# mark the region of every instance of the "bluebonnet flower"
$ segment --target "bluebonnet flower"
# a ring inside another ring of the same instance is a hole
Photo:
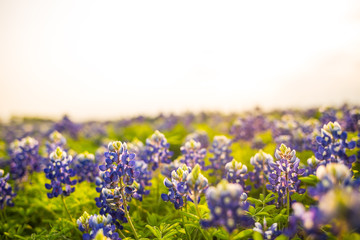
[[[321,213],[324,218],[324,223],[330,224],[334,225],[335,234],[340,238],[344,238],[341,235],[345,232],[350,232],[354,231],[360,234],[360,223],[359,219],[360,213],[360,194],[357,189],[349,188],[337,188],[328,192],[322,197],[318,207]]]
[[[100,197],[95,199],[96,201],[96,205],[100,208],[100,214],[104,215],[108,213],[111,215],[113,223],[119,228],[123,228],[117,220],[125,223],[129,221],[128,204],[131,201],[132,197],[138,198],[139,197],[136,192],[136,184],[135,180],[139,173],[135,171],[135,154],[128,152],[126,143],[121,143],[119,140],[114,142],[110,142],[108,146],[108,152],[105,153],[106,159],[106,165],[100,165],[99,168],[101,170],[100,175],[102,177],[102,181],[98,178],[95,183],[100,187],[96,190],[100,191]]]
[[[177,169],[183,165],[180,161],[181,160],[181,156],[179,157],[170,163],[168,164],[164,164],[161,170],[162,175],[163,175],[168,178],[172,178],[171,177],[172,170],[173,171]]]
[[[106,216],[102,215],[90,215],[85,211],[81,217],[77,220],[77,224],[80,231],[84,232],[83,236],[83,240],[85,240],[96,239],[96,238],[98,231],[102,230],[102,235],[108,239],[115,240],[120,240],[120,239],[117,232],[115,232],[115,225],[112,224],[112,217],[109,215]]]
[[[151,181],[152,177],[152,173],[148,168],[148,164],[141,160],[136,160],[135,163],[134,170],[139,173],[135,179],[136,183],[136,189],[137,199],[141,201],[142,201],[142,197],[145,195],[148,195],[150,192],[151,191],[146,188],[152,185]]]
[[[64,149],[64,147],[66,143],[66,139],[62,134],[57,131],[53,131],[49,136],[50,141],[48,142],[46,142],[46,147],[48,155],[49,154],[54,151],[55,151],[57,147]]]
[[[180,149],[183,156],[182,157],[180,161],[185,164],[191,168],[194,168],[195,164],[199,164],[201,168],[204,168],[205,163],[204,160],[206,153],[207,152],[205,148],[201,148],[201,143],[191,139],[192,140],[186,142]]]
[[[147,163],[151,165],[152,170],[156,170],[161,164],[161,163],[165,163],[167,164],[171,162],[171,158],[173,154],[173,152],[169,151],[169,146],[170,146],[165,137],[162,133],[156,130],[155,132],[150,138],[146,139],[146,153],[147,157],[145,161]]]
[[[246,165],[245,165],[240,162],[237,162],[234,158],[233,160],[225,165],[226,177],[227,181],[231,183],[237,183],[241,185],[245,191],[249,191],[251,188],[251,186],[249,186],[245,187],[245,181],[248,177],[247,169]]]
[[[315,188],[309,186],[309,194],[318,201],[322,196],[331,190],[337,188],[354,187],[359,186],[359,181],[352,181],[351,179],[352,175],[350,170],[344,164],[338,163],[330,163],[326,165],[327,166],[322,165],[317,168],[316,175],[319,180]]]
[[[346,153],[346,150],[355,148],[356,143],[353,141],[347,142],[347,132],[341,130],[341,127],[338,122],[332,123],[334,122],[330,122],[324,126],[321,130],[321,136],[317,136],[316,139],[318,146],[316,153],[315,151],[315,156],[318,160],[322,161],[322,164],[327,164],[331,162],[338,162],[342,163],[351,168],[352,164],[356,159],[355,155],[348,156]]]
[[[200,130],[186,136],[185,142],[187,142],[193,139],[201,144],[201,148],[203,148],[207,149],[210,143],[209,144],[209,139],[208,134],[204,131]]]
[[[278,203],[283,204],[287,203],[288,208],[289,207],[290,201],[290,196],[295,192],[302,194],[306,191],[300,188],[300,180],[297,178],[305,173],[305,169],[299,169],[299,165],[300,161],[296,156],[296,152],[282,144],[279,149],[276,150],[275,155],[277,161],[274,163],[270,163],[271,171],[269,175],[269,180],[270,184],[267,185],[267,189],[278,193]]]
[[[59,147],[55,151],[50,154],[50,161],[52,161],[48,165],[44,170],[47,179],[51,180],[50,184],[46,183],[45,185],[46,189],[50,190],[52,189],[51,193],[47,193],[48,198],[58,197],[59,195],[68,196],[76,189],[73,186],[78,182],[70,178],[75,176],[75,171],[69,167],[72,161],[72,156],[68,154]]]
[[[143,143],[143,142],[137,139],[134,139],[132,142],[127,144],[127,145],[129,152],[134,153],[135,155],[135,160],[140,161],[146,161],[147,156],[146,155],[146,147]]]
[[[216,172],[220,171],[220,175],[224,175],[225,165],[225,164],[232,161],[233,157],[231,155],[230,157],[231,151],[231,140],[229,139],[225,136],[221,135],[222,136],[215,136],[211,147],[209,151],[209,152],[213,154],[213,157],[209,159],[211,163],[211,168]]]
[[[232,126],[230,130],[230,134],[234,136],[234,141],[242,140],[249,141],[253,140],[253,139],[258,132],[266,131],[269,128],[270,124],[267,120],[263,115],[251,116],[251,115],[245,118],[240,118],[235,121]]]
[[[310,239],[328,239],[328,237],[322,229],[321,229],[325,222],[324,216],[318,207],[311,206],[307,212],[302,203],[296,202],[292,206],[293,210],[293,214],[289,217],[289,221],[288,228],[284,232],[288,237],[292,238],[299,232],[298,227],[305,231],[306,236]]]
[[[310,126],[316,122],[312,121],[303,122],[296,120],[293,115],[285,115],[279,120],[275,120],[272,128],[272,132],[275,142],[279,145],[282,143],[293,149],[297,151],[310,150],[309,147],[311,147],[311,141],[308,140],[313,140],[308,136],[312,134],[313,127]]]
[[[338,120],[337,114],[337,110],[333,108],[324,106],[326,107],[319,108],[320,115],[321,113],[320,121],[322,124],[326,124],[330,122],[334,122]]]
[[[107,153],[107,148],[103,146],[102,146],[98,148],[95,153],[95,160],[97,164],[101,165],[105,164],[105,158],[106,160],[105,153],[106,151]]]
[[[239,226],[247,227],[253,224],[253,221],[251,217],[246,214],[250,205],[247,201],[247,195],[239,184],[235,184],[229,183],[225,180],[223,180],[215,187],[210,187],[206,192],[206,197],[209,209],[210,209],[210,220],[202,220],[201,223],[203,227],[211,227],[224,226],[228,232],[232,232]]]
[[[164,179],[164,184],[169,190],[170,191],[166,194],[161,194],[162,199],[165,201],[169,201],[173,203],[176,210],[184,206],[184,198],[187,199],[189,193],[189,189],[186,181],[188,176],[191,171],[191,168],[189,168],[184,164],[176,170],[172,171],[172,174],[171,181],[167,178]]]
[[[263,239],[269,240],[273,240],[281,234],[281,232],[277,230],[277,223],[273,223],[270,227],[267,227],[267,223],[265,218],[264,218],[263,222],[263,226],[261,223],[257,222],[255,224],[255,228],[254,226],[253,230],[260,233],[263,237]]]
[[[43,164],[43,160],[39,154],[39,145],[38,141],[31,137],[27,137],[20,140],[16,140],[10,144],[9,154],[11,158],[10,165],[10,172],[13,179],[20,181],[27,179],[28,175],[35,171],[41,171]]]
[[[194,202],[196,207],[197,207],[197,203],[200,201],[200,197],[201,193],[205,191],[208,187],[208,181],[206,177],[201,173],[201,169],[198,163],[195,166],[188,175],[186,179],[186,183],[187,187],[189,190],[189,195],[188,199],[193,202]]]
[[[10,206],[10,207],[14,205],[13,200],[12,202],[13,198],[17,195],[12,191],[12,188],[10,184],[8,183],[9,177],[9,173],[7,173],[4,177],[4,170],[2,169],[0,169],[0,209],[2,209],[6,206],[4,205]]]
[[[74,162],[76,174],[78,178],[79,183],[83,181],[94,182],[96,177],[98,176],[99,172],[98,164],[95,162],[95,158],[93,154],[89,154],[87,151],[78,155],[77,155]]]
[[[249,172],[249,177],[251,181],[256,189],[262,187],[263,187],[263,194],[265,194],[265,186],[270,172],[270,168],[269,164],[274,162],[273,161],[273,157],[269,154],[266,153],[261,150],[259,152],[254,155],[256,156],[251,157],[250,161],[251,165],[253,165],[254,168],[252,172]]]
[[[77,139],[79,133],[81,129],[82,128],[80,124],[77,124],[71,121],[68,116],[65,115],[62,119],[62,120],[54,124],[53,129],[57,131],[62,133],[64,132],[68,132],[72,138]]]
[[[147,187],[152,185],[151,181],[152,177],[152,172],[149,168],[148,164],[143,160],[146,159],[146,150],[145,146],[142,142],[137,139],[136,139],[127,145],[130,152],[135,154],[135,168],[134,166],[135,171],[139,173],[135,180],[138,184],[136,193],[138,194],[140,202],[142,200],[142,196],[150,194],[150,190],[146,189]]]
[[[315,175],[316,173],[316,171],[319,166],[321,162],[322,161],[320,161],[314,156],[313,156],[307,159],[307,165],[308,165],[305,169],[305,173],[303,174],[304,176]]]
[[[344,117],[345,123],[345,130],[351,132],[356,132],[360,130],[360,108],[354,108],[348,111],[347,112]]]

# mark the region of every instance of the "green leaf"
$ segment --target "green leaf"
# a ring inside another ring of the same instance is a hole
[[[310,176],[303,177],[299,177],[299,180],[302,182],[312,185],[316,185],[317,181],[318,183],[318,178],[314,175],[308,175]]]
[[[277,207],[274,205],[269,205],[265,207],[264,206],[263,212],[267,212]]]
[[[251,229],[248,229],[244,230],[239,233],[232,238],[235,240],[245,238],[249,236],[253,233],[253,230]]]
[[[259,199],[262,201],[264,201],[264,195],[262,194],[261,193]]]
[[[263,240],[263,238],[262,234],[256,231],[254,231],[253,234],[253,239],[256,240]]]
[[[250,205],[249,208],[249,212],[251,215],[255,215],[256,211],[254,207]]]
[[[264,204],[263,203],[261,200],[250,197],[248,197],[247,200],[252,203],[260,205]]]
[[[269,216],[269,213],[265,212],[260,212],[258,213],[254,214],[257,216]]]
[[[288,237],[284,235],[281,235],[276,238],[274,239],[277,240],[287,240],[288,238]]]
[[[197,220],[199,220],[199,217],[193,214],[186,212],[180,211],[179,213],[187,217]]]

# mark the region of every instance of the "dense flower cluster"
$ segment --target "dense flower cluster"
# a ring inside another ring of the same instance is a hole
[[[342,163],[351,168],[352,164],[356,159],[356,155],[347,156],[346,151],[348,149],[353,149],[356,145],[355,141],[347,142],[347,132],[341,130],[341,127],[338,122],[330,122],[324,126],[321,130],[321,136],[317,136],[316,140],[318,144],[317,151],[315,152],[315,156],[318,160],[322,161],[322,164],[327,164],[331,162],[338,162]]]
[[[143,160],[146,159],[146,150],[145,146],[142,142],[137,139],[136,139],[127,145],[130,152],[135,154],[135,168],[134,166],[135,171],[139,173],[135,180],[138,184],[137,189],[137,191],[136,191],[139,196],[139,200],[142,200],[142,196],[144,195],[148,195],[151,191],[146,188],[150,186],[151,186],[152,172],[149,168],[149,165]]]
[[[13,198],[17,195],[12,191],[12,188],[10,184],[8,183],[9,177],[9,173],[7,173],[4,177],[4,170],[2,169],[0,169],[0,209],[2,209],[6,206],[4,205],[10,206],[10,207],[14,205],[13,200],[12,202]]]
[[[48,155],[49,154],[54,151],[55,151],[57,147],[64,149],[64,147],[66,143],[66,139],[62,134],[57,131],[53,131],[49,136],[50,141],[48,142],[46,142],[46,147]]]
[[[11,157],[10,168],[10,172],[13,179],[21,181],[27,178],[29,174],[35,171],[41,171],[42,167],[43,160],[39,154],[39,142],[33,138],[27,137],[20,140],[16,140],[10,144],[9,155]]]
[[[254,168],[252,172],[249,172],[249,176],[251,181],[254,185],[255,189],[265,185],[269,176],[270,171],[270,167],[269,164],[274,162],[273,161],[273,157],[269,154],[266,153],[261,150],[259,152],[254,155],[256,156],[251,157],[250,161],[251,165],[253,165]]]
[[[169,151],[169,146],[170,146],[165,137],[161,132],[157,131],[155,131],[155,132],[150,138],[146,139],[146,157],[145,162],[151,165],[152,169],[152,170],[156,170],[160,165],[161,163],[165,163],[167,164],[171,162],[171,158],[173,154],[173,152]]]
[[[143,196],[146,195],[148,195],[150,192],[151,191],[146,188],[152,185],[151,181],[152,177],[152,171],[148,169],[148,164],[141,160],[140,161],[136,160],[135,163],[134,170],[139,173],[135,179],[136,183],[137,183],[136,188],[136,194],[138,195],[137,200],[138,198],[141,202]]]
[[[207,149],[210,143],[209,142],[209,138],[208,134],[204,131],[197,131],[195,132],[190,134],[186,136],[186,137],[185,141],[187,142],[193,139],[194,140],[201,143],[201,148],[203,148]]]
[[[180,149],[182,154],[182,157],[180,161],[185,164],[191,168],[194,168],[196,164],[200,165],[203,170],[205,165],[204,159],[206,155],[206,149],[201,147],[201,143],[191,139],[191,140],[186,142]]]
[[[297,178],[305,173],[305,169],[299,169],[299,165],[300,161],[296,156],[296,152],[282,144],[279,149],[276,149],[275,156],[277,160],[275,163],[270,163],[271,171],[269,175],[269,180],[270,184],[267,185],[267,189],[278,193],[278,203],[281,204],[286,204],[284,203],[290,204],[288,197],[295,192],[302,194],[306,191],[300,188],[300,180]]]
[[[310,207],[307,211],[303,204],[297,202],[292,205],[293,210],[293,214],[289,218],[289,225],[285,232],[291,238],[295,236],[298,231],[298,227],[300,227],[307,233],[305,234],[311,238],[309,239],[328,239],[327,235],[320,229],[324,223],[324,218],[321,212],[318,207]]]
[[[99,168],[102,172],[100,174],[102,181],[97,180],[96,182],[100,189],[98,188],[100,192],[100,197],[96,199],[96,204],[100,209],[100,215],[110,214],[112,218],[113,223],[117,225],[117,227],[121,227],[119,222],[116,220],[123,222],[127,222],[128,202],[131,201],[132,197],[138,197],[136,192],[135,179],[139,173],[135,171],[135,154],[128,152],[126,143],[123,143],[119,141],[109,143],[108,148],[108,152],[105,153],[106,159],[106,165],[100,165]]]
[[[215,136],[211,147],[209,151],[214,156],[209,159],[211,163],[211,168],[215,171],[220,171],[222,176],[224,174],[225,166],[227,163],[232,161],[233,157],[231,155],[230,157],[231,151],[231,140],[227,138],[228,137],[221,135],[223,136]]]
[[[234,141],[243,140],[247,141],[251,141],[255,136],[256,133],[264,131],[268,129],[270,125],[270,124],[265,117],[261,115],[256,115],[258,116],[251,116],[244,118],[240,118],[235,121],[230,130],[230,134],[234,136]]]
[[[247,200],[247,195],[239,184],[235,184],[229,183],[225,180],[223,180],[215,187],[211,187],[207,190],[206,195],[207,202],[211,213],[209,220],[202,220],[201,223],[203,227],[224,226],[230,233],[235,230],[239,226],[249,226],[254,223],[251,217],[247,216],[246,212],[250,206]]]
[[[76,139],[81,129],[82,128],[80,124],[77,124],[72,121],[71,121],[69,117],[65,115],[62,119],[62,120],[54,124],[53,129],[57,131],[62,133],[65,132],[69,133],[71,137]]]
[[[52,189],[51,193],[47,193],[48,198],[58,197],[59,195],[68,196],[75,190],[75,187],[71,187],[77,183],[77,180],[71,180],[71,177],[74,177],[76,172],[72,168],[71,170],[70,166],[73,160],[71,155],[69,155],[59,147],[55,151],[50,154],[50,161],[51,161],[48,165],[44,170],[47,179],[51,180],[50,184],[46,183],[45,185],[46,189],[50,190]]]
[[[106,216],[102,215],[90,215],[85,211],[81,217],[77,220],[77,224],[80,231],[85,233],[83,235],[83,240],[85,240],[96,239],[96,238],[98,231],[102,230],[102,235],[112,240],[120,240],[118,233],[115,230],[115,225],[112,224],[112,217],[109,215]]]
[[[173,203],[176,210],[184,206],[184,197],[186,201],[189,192],[189,189],[187,183],[187,178],[192,169],[189,168],[184,164],[176,170],[172,171],[171,181],[167,178],[164,179],[164,184],[169,190],[170,191],[166,194],[161,194],[162,199],[165,201],[169,201]]]
[[[358,187],[360,183],[359,180],[354,181],[351,179],[352,175],[350,170],[344,164],[338,163],[330,163],[326,165],[327,166],[322,165],[317,168],[316,175],[319,180],[315,188],[309,187],[309,194],[317,200],[321,199],[322,196],[331,190],[336,189],[334,188]]]
[[[99,172],[98,164],[95,161],[95,157],[94,155],[87,152],[85,152],[76,156],[75,161],[75,169],[77,177],[79,182],[86,181],[90,182],[94,182],[96,177],[98,176]]]
[[[225,165],[226,177],[227,181],[231,183],[237,183],[241,185],[245,191],[249,191],[251,188],[251,186],[249,186],[245,187],[245,181],[248,177],[247,169],[246,165],[242,164],[243,163],[236,161],[234,158],[233,160]]]

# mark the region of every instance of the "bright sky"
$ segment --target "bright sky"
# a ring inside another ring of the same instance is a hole
[[[0,4],[0,118],[7,119],[12,115],[44,116],[59,117],[65,113],[78,120],[111,118],[141,114],[155,114],[161,111],[178,113],[183,111],[218,110],[227,111],[249,109],[257,105],[267,108],[332,104],[340,104],[346,101],[360,105],[360,5],[355,1],[140,1],[22,1],[2,0]]]

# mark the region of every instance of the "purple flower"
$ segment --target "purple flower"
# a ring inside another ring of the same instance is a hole
[[[184,164],[176,170],[172,171],[172,174],[171,181],[167,178],[164,179],[164,184],[169,190],[170,191],[166,194],[162,194],[161,196],[164,201],[169,201],[173,203],[176,210],[184,206],[184,197],[186,201],[189,194],[189,188],[187,184],[187,178],[190,172],[191,172],[191,168],[189,168]]]
[[[264,217],[263,224],[262,226],[261,223],[257,222],[255,224],[255,228],[254,226],[253,230],[260,233],[263,237],[263,239],[273,240],[281,234],[281,232],[277,230],[277,223],[273,223],[270,227],[267,227],[267,223],[265,218]]]
[[[351,168],[352,164],[356,159],[356,155],[347,156],[346,150],[355,148],[356,143],[353,141],[347,142],[347,132],[341,130],[341,127],[338,122],[330,122],[324,126],[321,130],[321,136],[316,136],[316,141],[318,145],[315,153],[315,157],[319,160],[325,165],[331,162],[338,162],[342,163]]]
[[[274,162],[273,161],[273,157],[269,154],[266,153],[261,150],[259,152],[254,155],[256,156],[251,157],[250,162],[252,166],[253,164],[254,170],[251,172],[249,172],[250,179],[256,189],[265,186],[266,183],[268,178],[271,171],[269,164]],[[265,194],[265,190],[264,189],[263,194]]]
[[[226,228],[229,233],[233,232],[237,227],[242,226],[246,227],[252,225],[253,221],[251,217],[246,214],[250,205],[247,201],[247,195],[239,184],[235,184],[229,183],[225,180],[223,180],[215,187],[211,187],[207,190],[206,195],[207,202],[211,213],[209,220],[202,220],[201,223],[204,228],[222,226]]]
[[[12,188],[10,184],[8,183],[9,177],[9,173],[7,173],[4,177],[4,170],[2,169],[0,169],[0,209],[2,209],[6,206],[5,205],[12,207],[14,204],[12,200],[16,195],[12,190]]]
[[[210,169],[211,167],[214,171],[214,173],[215,173],[219,171],[222,177],[225,173],[225,166],[227,163],[232,161],[233,157],[231,155],[230,157],[231,151],[231,140],[227,138],[228,137],[221,135],[223,136],[215,136],[211,147],[209,151],[209,152],[213,154],[213,157],[209,159],[211,163]]]
[[[326,223],[323,214],[318,207],[311,207],[306,212],[306,210],[302,203],[295,202],[292,206],[293,210],[293,214],[289,218],[289,222],[288,227],[285,231],[285,234],[291,238],[295,236],[295,234],[299,231],[298,228],[301,227],[305,232],[308,238],[313,239],[329,239],[325,233],[321,228]]]
[[[344,164],[338,163],[330,163],[326,165],[327,166],[322,165],[317,168],[316,175],[319,180],[315,188],[313,187],[309,187],[309,195],[310,195],[317,200],[321,199],[321,197],[331,190],[336,188],[355,187],[359,185],[358,181],[352,181],[351,179],[352,175],[350,170]]]
[[[249,116],[245,118],[241,118],[236,120],[232,126],[230,130],[230,134],[234,136],[234,141],[243,140],[247,141],[251,141],[255,137],[256,133],[264,131],[268,129],[270,125],[266,118],[262,115],[259,115],[255,116]]]
[[[95,162],[95,158],[94,155],[87,152],[85,152],[76,156],[75,161],[75,168],[76,174],[78,177],[78,181],[81,182],[83,181],[94,182],[96,177],[98,176],[99,172],[98,164]]]
[[[39,145],[38,141],[31,137],[27,137],[20,140],[16,140],[10,144],[9,154],[11,158],[10,165],[10,170],[12,178],[21,182],[27,179],[28,175],[35,171],[41,171],[43,164],[43,160],[39,154]]]
[[[234,158],[233,160],[225,165],[226,177],[227,181],[231,183],[237,183],[241,185],[245,191],[249,191],[251,187],[252,186],[249,186],[245,187],[245,180],[248,178],[247,169],[246,165],[245,165],[240,162],[237,162]]]
[[[201,146],[201,148],[203,148],[207,149],[209,145],[209,139],[208,134],[204,131],[200,131],[202,130],[198,131],[197,131],[188,135],[187,136],[185,141],[187,142],[193,139],[194,140],[197,142],[200,142]]]
[[[47,179],[51,180],[50,184],[46,183],[45,186],[47,190],[53,190],[49,193],[47,193],[48,198],[58,197],[59,195],[68,196],[75,190],[75,187],[71,187],[77,183],[76,179],[75,181],[70,178],[75,176],[75,171],[70,168],[72,161],[72,156],[68,154],[59,147],[55,151],[50,154],[50,158],[51,162],[44,170]]]
[[[49,154],[54,151],[55,151],[57,147],[59,147],[63,149],[66,143],[66,139],[62,134],[57,131],[53,131],[49,136],[50,141],[48,142],[46,142],[46,147],[48,155]]]
[[[185,164],[191,168],[194,168],[196,164],[199,164],[203,169],[205,164],[204,159],[206,155],[206,149],[201,147],[201,143],[191,139],[192,140],[186,142],[180,149],[183,156],[181,157],[180,161]]]
[[[156,170],[160,165],[161,163],[165,163],[167,164],[171,162],[171,158],[173,154],[173,152],[169,151],[169,146],[170,146],[165,137],[162,133],[157,130],[155,132],[150,138],[146,139],[146,157],[145,162],[151,165],[152,169],[152,170]]]
[[[300,180],[297,178],[305,173],[305,169],[299,169],[299,165],[300,161],[296,156],[296,152],[282,144],[279,149],[275,151],[275,156],[277,160],[275,163],[270,163],[271,171],[269,175],[269,180],[270,184],[267,185],[267,189],[278,193],[278,204],[290,204],[289,200],[290,196],[295,192],[302,194],[306,191],[300,188]]]
[[[85,211],[81,217],[77,220],[77,224],[80,231],[84,232],[83,237],[84,240],[91,239],[98,239],[97,236],[98,232],[101,231],[101,234],[108,239],[116,240],[120,240],[120,239],[117,232],[115,232],[115,225],[112,224],[112,219],[111,215],[103,216],[105,215],[90,215]]]
[[[109,143],[108,148],[108,152],[105,153],[106,160],[105,161],[106,165],[100,165],[99,168],[101,171],[100,175],[102,179],[98,178],[95,183],[100,187],[96,189],[100,193],[100,197],[95,199],[96,201],[96,205],[100,208],[100,214],[104,215],[108,213],[112,216],[112,221],[118,228],[122,227],[117,220],[127,223],[128,219],[128,202],[130,202],[133,197],[139,198],[136,192],[135,180],[139,174],[135,169],[135,154],[128,152],[126,143],[122,143],[119,141]]]

